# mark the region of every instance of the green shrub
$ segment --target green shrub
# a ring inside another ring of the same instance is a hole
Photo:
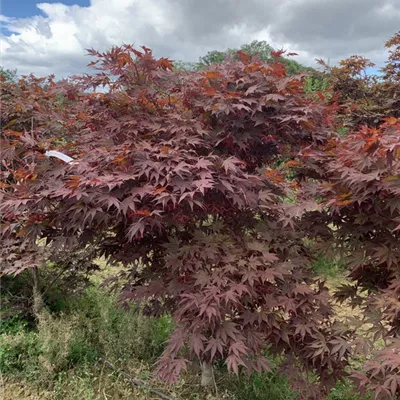
[[[7,332],[10,328],[16,324],[18,320],[30,325],[34,322],[30,312],[32,305],[32,278],[27,271],[25,271],[15,277],[9,276],[2,276],[0,280],[0,301],[1,305],[0,310],[0,334]]]
[[[89,339],[80,324],[79,317],[76,315],[61,314],[54,316],[44,310],[39,316],[38,331],[38,337],[41,352],[39,358],[40,363],[43,370],[50,374],[56,374],[69,369],[86,363],[95,361],[98,357],[98,353],[94,345]]]
[[[20,332],[9,334],[4,334],[0,335],[0,371],[5,374],[9,373],[16,374],[24,373],[30,374],[38,368],[38,358],[40,354],[40,348],[38,339],[38,335],[34,332],[18,331]]]
[[[27,322],[18,315],[14,315],[7,318],[1,318],[0,321],[0,335],[7,334],[12,335],[25,330],[27,326]]]
[[[171,326],[171,321],[170,317],[153,318],[142,315],[139,311],[134,309],[126,310],[119,307],[114,296],[108,295],[96,288],[89,288],[84,297],[77,301],[72,308],[72,312],[79,320],[78,324],[84,332],[87,340],[96,348],[103,357],[116,361],[135,359],[152,362],[161,354],[164,348],[164,344],[169,334]]]

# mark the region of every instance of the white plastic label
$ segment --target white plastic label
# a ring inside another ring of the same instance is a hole
[[[46,156],[51,157],[55,157],[67,163],[70,163],[74,161],[74,159],[58,151],[52,150],[50,151],[46,151],[45,154]]]

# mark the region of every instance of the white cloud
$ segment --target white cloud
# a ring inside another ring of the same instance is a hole
[[[195,61],[209,50],[239,46],[254,39],[265,40],[275,47],[283,47],[299,53],[298,61],[313,66],[315,58],[330,58],[333,63],[352,54],[364,55],[381,65],[386,55],[382,44],[396,32],[400,18],[400,0],[243,0],[92,0],[89,7],[67,6],[60,3],[41,3],[36,5],[43,14],[21,19],[1,16],[1,21],[11,34],[0,39],[2,65],[7,68],[17,68],[19,73],[34,73],[40,75],[55,73],[59,77],[84,72],[88,60],[85,49],[92,47],[101,50],[124,43],[132,43],[137,46],[144,45],[153,49],[156,55],[189,61]]]

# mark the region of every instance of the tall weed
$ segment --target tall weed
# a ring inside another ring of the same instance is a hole
[[[105,358],[119,366],[137,361],[152,363],[163,351],[165,341],[169,333],[171,323],[168,317],[157,319],[143,316],[139,311],[133,309],[127,311],[117,307],[116,299],[112,296],[105,293],[99,289],[91,288],[79,299],[72,300],[68,306],[67,311],[54,314],[44,308],[37,317],[37,326],[35,330],[29,330],[25,324],[9,319],[6,323],[0,336],[0,367],[2,374],[17,374],[26,378],[35,380],[46,386],[54,384],[58,378],[72,369],[93,365],[101,357]]]

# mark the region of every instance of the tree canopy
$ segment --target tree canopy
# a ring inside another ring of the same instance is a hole
[[[14,70],[6,69],[0,66],[0,81],[7,81],[5,82],[15,81],[17,77],[17,71],[15,68]]]
[[[175,62],[174,66],[179,69],[196,70],[204,69],[214,64],[221,63],[226,59],[233,58],[234,60],[238,60],[238,52],[241,51],[251,56],[259,57],[261,61],[268,62],[272,62],[274,58],[271,53],[275,50],[265,41],[261,41],[255,40],[249,44],[245,44],[236,49],[229,48],[224,51],[220,51],[216,50],[210,51],[205,55],[200,57],[198,62]],[[312,72],[313,68],[305,67],[293,60],[283,56],[281,61],[285,64],[287,74],[292,75],[301,72]]]

